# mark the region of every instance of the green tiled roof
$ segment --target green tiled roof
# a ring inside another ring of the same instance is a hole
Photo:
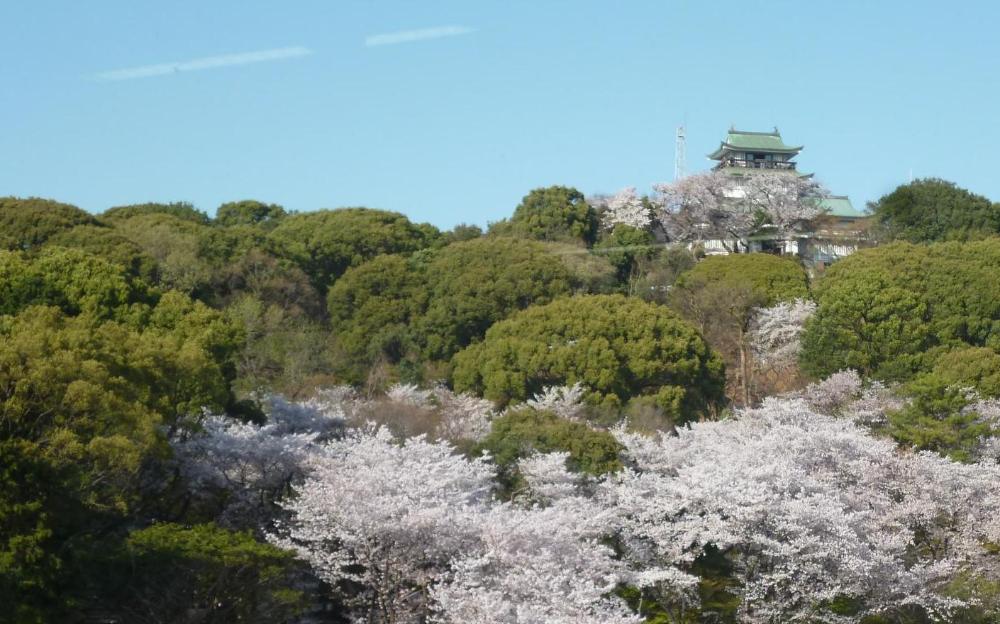
[[[831,196],[820,199],[820,206],[827,211],[827,214],[838,217],[853,217],[858,218],[866,216],[863,213],[855,209],[847,196]]]
[[[753,132],[730,129],[725,140],[721,143],[719,148],[708,157],[714,159],[720,159],[725,151],[749,151],[794,154],[801,150],[803,146],[789,146],[784,143],[776,127],[773,132]]]

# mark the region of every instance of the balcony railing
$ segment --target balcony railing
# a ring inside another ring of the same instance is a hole
[[[788,161],[777,161],[755,160],[751,161],[738,159],[728,159],[722,162],[723,167],[751,168],[756,169],[795,170],[795,163]]]

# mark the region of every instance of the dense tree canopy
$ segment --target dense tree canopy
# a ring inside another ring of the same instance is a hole
[[[592,429],[583,422],[566,420],[549,411],[539,411],[529,408],[522,408],[507,413],[493,420],[490,433],[477,445],[476,450],[480,452],[486,451],[501,470],[510,470],[521,460],[538,453],[568,452],[567,466],[572,470],[596,476],[620,469],[619,452],[623,449],[610,433]]]
[[[550,254],[543,245],[530,241],[494,237],[486,239],[477,239],[451,245],[439,251],[427,264],[428,288],[428,308],[417,326],[425,356],[436,359],[445,359],[482,336],[493,323],[531,305],[545,303],[570,291],[572,276],[564,264]]]
[[[979,346],[1000,349],[1000,296],[995,275],[1000,268],[1000,241],[994,239],[967,243],[956,242],[921,245],[898,243],[861,251],[833,265],[815,289],[818,311],[807,324],[803,339],[802,365],[811,375],[822,376],[850,367],[884,380],[904,380],[930,368],[942,353],[954,347]]]
[[[14,314],[31,305],[44,305],[55,306],[72,315],[85,313],[101,319],[125,319],[142,313],[141,304],[152,302],[153,296],[146,284],[130,275],[125,268],[79,250],[54,248],[44,250],[33,259],[14,252],[0,252],[0,314]]]
[[[707,257],[678,277],[668,296],[669,305],[698,328],[712,347],[723,356],[729,375],[729,395],[741,404],[749,405],[754,398],[754,380],[749,351],[750,329],[757,309],[809,297],[808,277],[803,267],[794,260],[769,254],[755,253]]]
[[[502,221],[494,224],[489,231],[494,234],[507,235],[549,241],[579,241],[589,246],[596,240],[599,224],[596,211],[586,201],[582,193],[574,188],[561,186],[553,186],[533,190],[523,198],[509,221]]]
[[[57,246],[78,249],[125,267],[131,275],[141,278],[148,283],[153,284],[159,281],[158,263],[152,256],[144,251],[142,247],[114,228],[88,224],[84,224],[55,234],[46,241],[46,246]]]
[[[254,200],[243,200],[221,204],[217,210],[215,218],[216,223],[223,226],[244,225],[258,225],[268,227],[274,226],[287,214],[282,206],[275,204],[268,204]]]
[[[77,225],[97,223],[93,217],[75,206],[41,198],[31,198],[1,197],[0,202],[0,249],[13,250],[33,250],[57,233],[71,229]]]
[[[271,234],[272,240],[308,274],[316,288],[323,292],[351,266],[356,266],[380,254],[410,253],[433,245],[441,235],[436,228],[425,224],[415,224],[399,213],[363,208],[345,208],[293,215],[282,220]]]
[[[702,415],[722,397],[723,364],[694,328],[665,307],[618,295],[595,295],[560,299],[546,305],[532,307],[496,324],[487,331],[484,341],[471,346],[455,356],[454,384],[457,391],[470,390],[502,403],[524,400],[548,386],[581,383],[588,390],[587,401],[614,406],[622,405],[634,397],[647,396],[675,422],[684,422]]]
[[[147,203],[125,205],[110,208],[100,215],[102,220],[111,221],[121,220],[143,215],[158,214],[170,215],[176,218],[201,224],[207,224],[211,221],[206,213],[195,208],[190,202],[173,202],[169,203],[149,202]]]
[[[1000,233],[1000,205],[943,180],[930,178],[917,180],[901,186],[868,206],[886,237],[914,242],[923,242],[978,239]]]
[[[751,253],[710,256],[704,259],[679,277],[675,285],[676,289],[690,291],[705,288],[712,285],[730,289],[748,287],[761,298],[761,304],[769,306],[780,302],[809,297],[808,277],[802,266],[793,259],[764,253]]]

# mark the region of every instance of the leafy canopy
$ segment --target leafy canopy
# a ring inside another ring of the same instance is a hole
[[[365,208],[343,208],[292,215],[282,220],[270,234],[270,238],[308,274],[316,288],[323,292],[348,269],[381,254],[410,253],[433,245],[441,235],[436,228],[425,224],[414,224],[402,214]]]
[[[55,234],[83,224],[95,224],[96,220],[86,212],[74,206],[46,199],[36,198],[0,197],[0,249],[13,250],[34,250]]]
[[[888,238],[917,242],[978,239],[1000,233],[1000,204],[993,203],[985,197],[974,194],[947,181],[932,178],[916,180],[908,184],[902,185],[869,206],[877,222]]]
[[[455,354],[453,380],[456,391],[470,391],[502,403],[525,400],[549,386],[584,384],[588,403],[620,406],[635,397],[648,396],[676,423],[696,418],[721,398],[724,378],[722,362],[693,327],[665,307],[618,295],[591,295],[559,299],[549,304],[531,307],[491,327],[483,341]]]
[[[578,241],[590,246],[596,241],[599,225],[599,220],[595,209],[587,203],[582,193],[575,188],[560,186],[553,186],[534,190],[524,197],[511,218],[491,225],[490,234],[514,236],[549,241]]]
[[[901,242],[861,251],[833,265],[815,288],[817,311],[807,324],[803,336],[801,362],[805,373],[821,377],[849,368],[886,381],[906,381],[919,372],[928,371],[942,354],[955,347],[976,346],[1000,350],[1000,287],[995,277],[1000,269],[1000,239],[963,243],[954,242],[919,245]]]

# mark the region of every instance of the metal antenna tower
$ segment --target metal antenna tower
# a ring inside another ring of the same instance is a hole
[[[684,124],[677,127],[676,137],[675,152],[674,173],[673,180],[677,181],[686,176],[686,133]]]

